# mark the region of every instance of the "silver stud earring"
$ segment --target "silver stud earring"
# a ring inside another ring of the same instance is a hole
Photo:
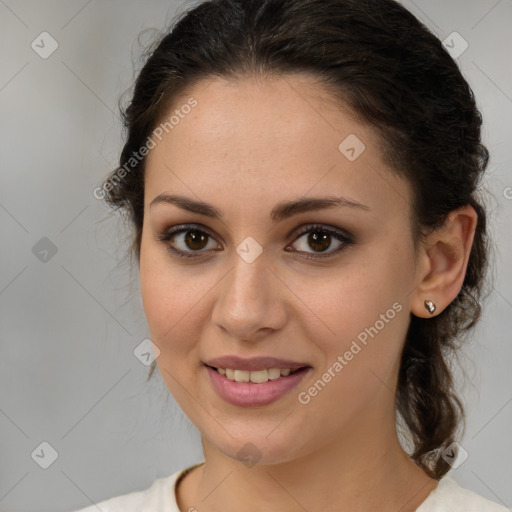
[[[426,309],[428,310],[430,314],[433,314],[435,312],[436,308],[436,307],[433,301],[429,300],[425,300],[424,304]]]

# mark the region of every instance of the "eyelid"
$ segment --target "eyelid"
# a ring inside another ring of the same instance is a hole
[[[325,232],[329,234],[337,235],[344,238],[348,241],[353,241],[353,236],[344,230],[340,228],[326,224],[316,223],[306,223],[291,231],[290,236],[295,233],[295,237],[294,241],[299,237],[315,229],[319,231]]]
[[[192,224],[182,224],[173,226],[167,229],[160,234],[155,234],[154,237],[157,241],[165,243],[170,239],[175,236],[190,231],[194,231],[204,233],[210,237],[218,242],[216,238],[209,229],[209,228],[201,224],[196,223]],[[192,253],[196,252],[198,254],[205,252],[206,251],[186,251]]]
[[[291,243],[292,244],[305,234],[315,230],[330,235],[341,243],[339,247],[324,253],[320,252],[308,252],[295,250],[295,252],[305,259],[314,259],[319,260],[323,258],[327,258],[332,257],[354,243],[354,238],[351,234],[340,228],[328,224],[312,223],[306,223],[296,228],[294,228],[287,237],[288,238],[295,232],[295,236]],[[181,258],[199,258],[211,251],[217,251],[220,249],[215,249],[192,251],[184,251],[180,249],[171,248],[166,242],[176,235],[189,231],[195,231],[203,233],[218,242],[216,238],[211,232],[209,228],[199,223],[175,225],[166,230],[161,234],[156,234],[155,239],[160,242],[164,243],[169,251]]]

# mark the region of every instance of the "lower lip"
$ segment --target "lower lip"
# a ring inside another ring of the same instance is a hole
[[[222,375],[212,368],[204,365],[209,374],[214,388],[221,398],[233,405],[246,407],[249,406],[260,406],[269,404],[284,396],[300,383],[305,376],[313,368],[307,367],[287,376],[282,376],[277,379],[268,381],[264,383],[241,383],[233,381]]]

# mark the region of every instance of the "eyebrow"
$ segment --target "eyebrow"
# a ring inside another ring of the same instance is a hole
[[[277,204],[270,213],[270,217],[274,222],[278,222],[298,214],[307,212],[336,207],[348,207],[360,209],[364,211],[371,211],[371,208],[359,202],[342,197],[309,197],[296,200],[285,201]],[[205,202],[191,199],[183,196],[166,194],[164,193],[155,197],[150,204],[150,208],[155,205],[162,203],[175,205],[184,210],[212,218],[222,219],[223,215],[222,211]]]

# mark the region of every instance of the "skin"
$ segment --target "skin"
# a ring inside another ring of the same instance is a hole
[[[411,192],[409,182],[393,173],[383,161],[376,134],[355,119],[310,76],[297,74],[273,78],[204,79],[178,98],[172,108],[180,108],[192,95],[198,103],[150,152],[146,160],[145,207],[140,258],[140,279],[142,298],[152,341],[161,350],[156,363],[169,390],[201,434],[206,464],[193,469],[176,488],[179,510],[218,511],[370,511],[414,511],[437,485],[402,450],[396,432],[394,400],[400,357],[411,315],[430,317],[423,300],[434,300],[438,315],[457,295],[462,285],[476,224],[476,214],[470,206],[452,213],[444,227],[432,233],[416,252],[410,232]],[[231,353],[244,357],[267,355],[307,363],[314,368],[297,388],[272,404],[260,407],[239,407],[224,402],[213,389],[202,361]],[[298,401],[297,394],[309,388],[348,350],[358,334],[374,324],[396,302],[403,308],[306,406]],[[278,202],[306,197],[343,196],[366,205],[370,210],[340,206],[298,214],[275,224],[268,214]],[[318,246],[308,244],[308,233],[298,236],[299,227],[316,223],[350,232],[355,242],[334,253],[340,242],[331,237],[330,257],[313,261],[303,258],[319,252]],[[161,193],[176,194],[209,203],[223,212],[222,221],[187,211],[169,203],[149,204]],[[212,234],[202,245],[186,245],[183,233],[164,243],[154,238],[172,227],[186,222]],[[354,134],[367,146],[361,155],[351,162],[337,148],[349,134]],[[251,235],[264,251],[250,264],[235,252],[238,245]],[[236,453],[250,441],[261,453],[257,463],[249,468]],[[187,260],[170,255],[166,243],[187,251],[203,251],[203,257]]]

